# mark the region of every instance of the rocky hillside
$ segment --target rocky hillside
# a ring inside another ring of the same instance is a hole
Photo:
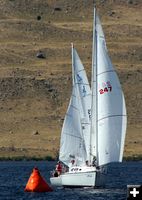
[[[92,35],[93,9],[93,0],[76,0],[72,1],[68,0],[0,0],[0,157],[25,156],[36,156],[40,157],[48,155],[56,156],[58,151],[59,145],[60,133],[64,116],[67,108],[71,92],[71,52],[70,43],[73,42],[78,51],[90,79],[91,63]],[[142,60],[142,17],[141,13],[142,7],[142,0],[97,0],[96,4],[102,23],[106,38],[108,50],[121,82],[126,99],[128,118],[128,125],[125,149],[125,156],[132,155],[140,155],[142,142],[141,136],[142,122],[142,117],[141,113],[142,107],[142,70],[141,66]],[[36,54],[43,51],[43,58],[38,58]]]

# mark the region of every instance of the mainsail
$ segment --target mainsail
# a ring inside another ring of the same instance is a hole
[[[90,117],[91,113],[90,112],[91,102],[90,97],[91,99],[91,93],[90,88],[86,74],[86,73],[79,57],[76,50],[72,46],[72,57],[73,85],[72,94],[66,116],[64,122],[61,135],[60,148],[59,159],[67,165],[69,165],[71,158],[77,159],[76,160],[78,164],[84,164],[88,157],[89,157],[90,139]]]
[[[127,119],[126,114],[126,110],[124,96],[120,84],[119,80],[108,55],[105,39],[101,24],[99,18],[96,13],[94,9],[94,32],[93,36],[95,40],[93,50],[94,48],[93,55],[94,57],[92,66],[93,66],[92,94],[97,94],[92,97],[93,102],[91,103],[96,105],[91,107],[95,108],[92,111],[92,119],[95,119],[97,121],[92,121],[92,129],[94,130],[95,138],[94,142],[95,142],[96,153],[95,155],[97,158],[97,165],[103,165],[112,162],[122,161],[122,157],[124,148],[124,144],[126,129],[126,123]]]

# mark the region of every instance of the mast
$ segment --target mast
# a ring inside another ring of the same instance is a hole
[[[72,85],[74,86],[75,79],[74,70],[74,53],[73,49],[74,51],[74,47],[73,43],[71,43],[71,47],[72,61]]]
[[[97,151],[98,151],[97,144],[97,134],[98,130],[97,123],[98,114],[97,107],[97,44],[96,27],[96,10],[94,6],[94,13],[93,30],[93,38],[92,55],[92,79],[91,84],[92,96],[91,113],[91,131],[90,152],[90,159],[91,163],[93,160],[94,155],[96,158],[97,159]],[[97,165],[98,163],[98,159],[97,161]]]
[[[96,66],[95,71],[96,82],[95,87],[95,99],[96,97],[95,105],[96,113],[95,111],[96,117],[95,126],[96,130],[95,128],[96,132],[95,131],[96,135],[95,133],[96,138],[95,142],[96,150],[96,154],[95,152],[96,158],[96,162],[97,166],[99,165],[99,161],[98,150],[98,49],[97,45],[98,47],[97,35],[96,26],[95,28],[95,42],[96,40],[95,45],[95,68]],[[95,27],[97,23],[96,20],[97,20],[96,9],[95,10]]]

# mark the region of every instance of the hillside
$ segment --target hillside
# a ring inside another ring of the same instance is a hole
[[[92,33],[93,11],[93,0],[76,0],[72,1],[68,0],[0,0],[0,157],[27,156],[32,156],[43,157],[47,155],[56,156],[58,152],[60,135],[61,128],[71,93],[71,50],[70,43],[73,42],[87,71],[89,79],[91,70]],[[102,23],[110,56],[120,79],[126,100],[128,119],[128,124],[126,141],[125,146],[125,156],[140,155],[142,142],[141,132],[142,126],[142,117],[141,113],[142,107],[142,70],[141,66],[142,60],[142,17],[141,13],[142,7],[142,0],[107,0],[97,0],[96,4]],[[35,57],[40,50],[44,52],[45,58],[42,59]]]

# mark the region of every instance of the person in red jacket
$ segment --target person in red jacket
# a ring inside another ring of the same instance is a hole
[[[56,169],[58,173],[59,176],[62,172],[62,165],[60,161],[59,160],[56,166]]]

